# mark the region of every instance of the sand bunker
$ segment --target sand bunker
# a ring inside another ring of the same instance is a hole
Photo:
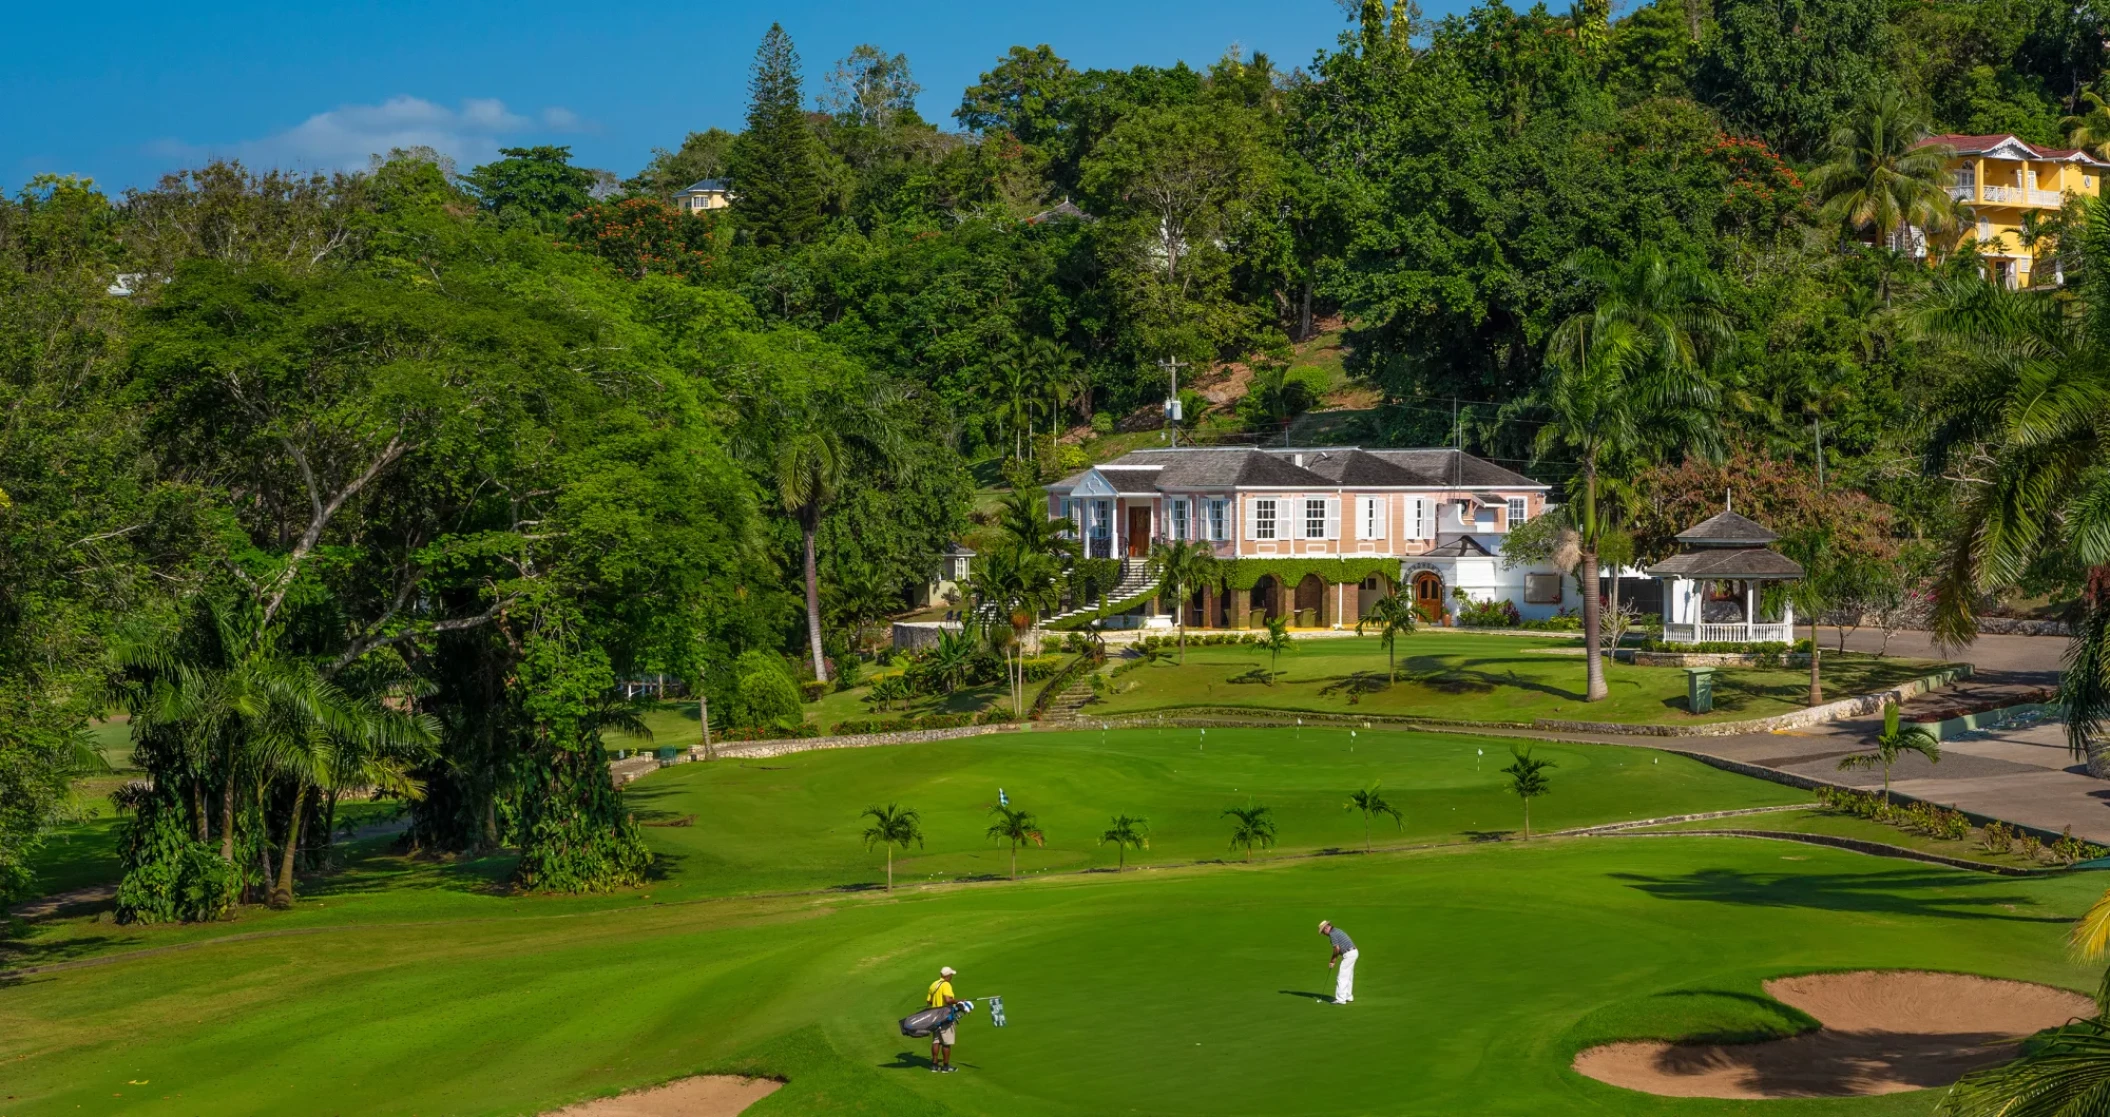
[[[1654,1041],[1608,1044],[1581,1052],[1573,1064],[1579,1072],[1614,1085],[1665,1096],[1741,1099],[1862,1096],[1947,1086],[1971,1070],[2011,1060],[2021,1037],[2095,1013],[2094,1001],[2078,994],[2040,985],[1953,974],[1884,971],[1800,976],[1765,982],[1766,993],[1820,1021],[1822,1029],[1777,1041],[1732,1045],[1688,1045]]]
[[[765,1078],[750,1079],[733,1076],[697,1076],[678,1080],[650,1089],[574,1105],[555,1112],[545,1117],[734,1117],[782,1086],[781,1082]]]

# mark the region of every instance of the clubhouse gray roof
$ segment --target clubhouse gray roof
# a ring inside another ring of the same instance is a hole
[[[1355,447],[1293,448],[1197,448],[1135,451],[1095,469],[1122,494],[1167,491],[1220,491],[1238,488],[1322,489],[1333,488],[1546,489],[1544,485],[1486,460],[1451,449],[1365,450]],[[1051,487],[1057,491],[1074,490],[1093,470],[1070,475]]]
[[[1445,558],[1494,557],[1491,552],[1470,535],[1460,535],[1439,543],[1429,551],[1407,557],[1412,559]]]
[[[1743,515],[1730,511],[1724,511],[1675,536],[1678,542],[1689,545],[1707,547],[1740,546],[1763,546],[1779,540],[1777,534]]]

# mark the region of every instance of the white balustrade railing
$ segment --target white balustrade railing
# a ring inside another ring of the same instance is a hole
[[[1981,196],[1982,200],[1989,202],[2019,202],[2023,200],[2022,196],[2024,192],[2021,188],[2008,186],[1987,184],[1983,186]]]
[[[1793,642],[1792,626],[1786,623],[1772,622],[1751,623],[1729,622],[1730,623],[1664,624],[1663,639],[1671,643],[1722,643]]]
[[[1971,201],[1976,200],[1975,185],[1959,185],[1949,187],[1948,192],[1952,199],[1960,201]]]
[[[2063,192],[2038,189],[2032,189],[2028,191],[2030,204],[2053,207],[2058,207],[2064,204]]]

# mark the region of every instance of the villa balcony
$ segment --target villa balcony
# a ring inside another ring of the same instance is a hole
[[[1948,187],[1949,196],[1959,201],[2009,206],[2039,208],[2058,208],[2064,205],[2064,195],[2062,191],[1988,184],[1983,186],[1960,185]]]
[[[1727,622],[1691,624],[1665,623],[1662,637],[1666,642],[1684,644],[1715,643],[1749,643],[1768,642],[1793,643],[1793,625],[1780,622]]]

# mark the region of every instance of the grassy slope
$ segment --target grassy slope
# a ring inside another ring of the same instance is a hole
[[[1544,843],[945,888],[895,896],[802,897],[649,907],[587,916],[345,928],[300,938],[251,940],[39,977],[0,992],[0,1058],[9,1068],[5,1114],[526,1114],[570,1098],[702,1070],[735,1068],[789,1075],[793,1083],[753,1115],[840,1113],[1464,1114],[1923,1114],[1927,1097],[1754,1104],[1646,1098],[1580,1079],[1565,1068],[1578,1046],[1615,1036],[1781,1032],[1795,1021],[1756,997],[1763,977],[1808,969],[1875,966],[1953,968],[2085,987],[2087,976],[2063,962],[2058,938],[2089,892],[2081,879],[2017,882],[1816,850],[1791,862],[1765,842],[1671,841]],[[969,1073],[938,1079],[921,1069],[922,1045],[893,1031],[939,963],[960,967],[964,993],[1006,995],[1010,1027],[963,1024],[959,1058]],[[1328,976],[1313,925],[1323,915],[1351,930],[1364,952],[1357,1006],[1347,1011],[1313,1003]]]
[[[1982,849],[1976,830],[1972,838],[1961,840],[1934,838],[1890,825],[1845,814],[1813,808],[1808,810],[1770,814],[1755,818],[1739,818],[1689,822],[1649,828],[1653,830],[1683,830],[1713,828],[1739,828],[1814,834],[1869,841],[1973,861],[2018,868],[2049,867],[2046,861],[2026,859],[2017,852],[1995,853]]]
[[[1582,702],[1584,665],[1579,656],[1546,653],[1576,647],[1571,639],[1431,633],[1402,637],[1398,643],[1399,683],[1384,687],[1388,658],[1375,637],[1307,640],[1280,657],[1275,686],[1229,680],[1270,664],[1267,652],[1248,645],[1189,647],[1184,668],[1172,660],[1125,673],[1116,682],[1121,691],[1088,712],[1113,716],[1204,705],[1516,722],[1542,717],[1637,723],[1705,722],[1760,717],[1800,710],[1807,691],[1806,669],[1724,668],[1715,677],[1715,712],[1695,717],[1685,712],[1686,673],[1679,669],[1607,664],[1608,699],[1595,705]],[[1929,662],[1850,654],[1826,654],[1823,667],[1828,696],[1843,697],[1868,692],[1930,672]],[[1360,673],[1364,687],[1343,684]]]

